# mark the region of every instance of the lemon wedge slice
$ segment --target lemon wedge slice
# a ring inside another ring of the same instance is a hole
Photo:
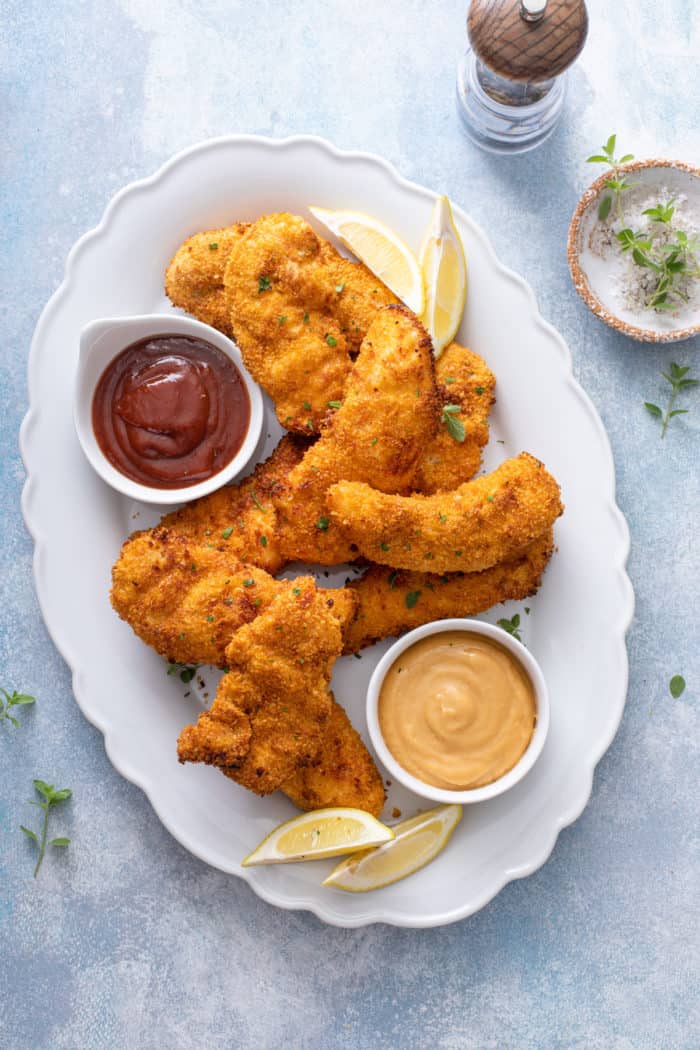
[[[445,847],[462,816],[462,805],[450,804],[437,807],[393,826],[394,837],[391,841],[372,849],[365,850],[346,859],[334,868],[323,884],[351,892],[365,892],[386,886],[406,877],[423,867],[436,857]]]
[[[393,838],[394,832],[367,812],[356,808],[336,807],[307,812],[278,826],[242,861],[242,866],[281,863],[327,858],[386,843]]]
[[[422,315],[425,305],[424,281],[421,268],[413,252],[392,230],[374,218],[359,212],[309,207],[310,212],[333,233],[352,252],[408,307],[418,316]]]
[[[426,304],[421,318],[433,341],[435,358],[439,357],[445,347],[454,339],[464,311],[467,289],[467,267],[462,243],[455,225],[449,200],[445,195],[437,200],[420,249],[419,258],[424,277],[426,293]]]

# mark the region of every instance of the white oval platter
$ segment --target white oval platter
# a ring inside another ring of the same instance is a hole
[[[294,813],[291,803],[279,794],[259,800],[207,766],[179,766],[174,745],[181,727],[196,717],[203,694],[211,693],[216,677],[205,672],[203,687],[185,687],[112,611],[108,597],[111,567],[128,532],[156,521],[153,508],[135,505],[105,486],[83,458],[73,427],[71,406],[80,329],[95,317],[171,311],[163,292],[163,270],[180,243],[193,232],[282,210],[309,216],[307,205],[353,208],[378,216],[416,249],[437,195],[401,178],[387,162],[369,154],[342,152],[314,136],[280,140],[240,135],[206,142],[180,153],[149,178],[126,187],[111,201],[99,226],[79,240],[68,256],[64,280],[45,308],[36,328],[29,359],[29,408],[20,436],[27,476],[22,509],[35,543],[34,571],[40,606],[53,640],[72,669],[74,694],[85,716],[103,732],[108,755],[119,772],[142,788],[165,826],[191,852],[209,864],[245,879],[264,900],[287,909],[308,909],[327,922],[352,928],[376,921],[421,928],[452,922],[481,909],[508,881],[531,874],[547,860],[560,829],[577,819],[590,795],[594,767],[609,746],[621,718],[628,684],[625,634],[633,613],[633,592],[625,570],[630,536],[615,502],[614,468],[608,439],[595,409],[572,375],[569,350],[560,335],[540,317],[531,287],[499,263],[485,235],[458,206],[453,210],[468,259],[470,283],[467,307],[458,338],[484,356],[498,379],[486,468],[525,448],[542,459],[560,481],[567,512],[556,526],[557,551],[537,597],[483,614],[491,622],[519,611],[526,643],[542,665],[551,695],[551,727],[543,754],[529,776],[504,796],[468,808],[447,849],[429,866],[405,881],[368,894],[350,894],[320,885],[332,862],[242,869],[239,862],[272,827]],[[332,686],[358,728],[365,732],[364,704],[367,680],[388,642],[338,662]],[[392,785],[384,815],[399,807],[405,818],[423,807],[418,800]],[[266,452],[281,434],[267,405]],[[342,569],[329,578],[341,584],[346,574]]]

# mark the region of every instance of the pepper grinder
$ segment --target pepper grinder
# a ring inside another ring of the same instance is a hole
[[[519,153],[535,148],[553,132],[561,113],[566,89],[566,71],[582,51],[588,30],[588,16],[584,0],[472,0],[467,19],[469,47],[459,68],[457,88],[459,112],[468,136],[485,150],[501,153]]]

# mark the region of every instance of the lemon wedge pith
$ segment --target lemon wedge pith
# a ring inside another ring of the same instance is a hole
[[[419,258],[424,278],[426,297],[425,307],[421,318],[432,338],[436,359],[454,338],[462,318],[466,301],[467,285],[467,274],[466,261],[461,240],[455,225],[449,200],[445,195],[437,200],[420,249]]]
[[[334,868],[323,884],[350,892],[365,892],[392,884],[422,868],[437,856],[445,847],[462,816],[462,806],[454,804],[436,807],[392,827],[393,839],[375,848],[364,850],[347,858]]]
[[[376,219],[361,212],[325,209],[310,206],[309,211],[376,275],[406,306],[420,317],[425,307],[425,296],[423,274],[417,259],[408,246],[390,229]]]
[[[304,813],[276,827],[242,862],[242,866],[293,862],[338,856],[388,842],[393,838],[393,831],[370,814],[362,810],[343,807],[337,807]]]

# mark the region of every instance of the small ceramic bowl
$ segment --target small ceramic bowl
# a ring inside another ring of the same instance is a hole
[[[435,621],[417,628],[402,637],[390,647],[378,664],[370,680],[367,696],[366,709],[369,734],[379,759],[394,778],[417,795],[435,802],[469,804],[493,798],[512,788],[528,773],[541,753],[549,727],[550,709],[547,686],[539,664],[525,646],[500,628],[478,620],[461,618]],[[418,779],[401,766],[386,745],[380,727],[378,715],[379,698],[384,678],[401,653],[423,638],[448,631],[462,631],[477,634],[491,639],[513,654],[523,668],[532,683],[535,693],[537,716],[534,732],[527,748],[519,760],[506,774],[489,784],[469,790],[449,790],[430,785]]]
[[[74,397],[74,421],[79,441],[90,464],[105,482],[118,491],[135,500],[164,505],[178,504],[206,495],[234,479],[249,464],[261,437],[263,422],[263,401],[260,389],[247,372],[238,349],[233,342],[212,327],[190,318],[167,314],[154,314],[119,318],[99,319],[88,324],[81,333],[78,365]],[[175,489],[151,487],[128,478],[114,467],[101,450],[94,433],[92,419],[92,406],[95,390],[101,376],[112,360],[127,347],[143,339],[158,335],[181,335],[206,341],[224,353],[233,363],[243,379],[250,402],[250,418],[248,430],[239,451],[219,472],[199,483]]]
[[[665,343],[689,338],[700,333],[700,307],[680,323],[668,313],[650,310],[632,311],[616,298],[609,265],[589,249],[590,237],[598,218],[598,209],[602,195],[606,192],[606,181],[610,173],[606,172],[597,179],[583,195],[576,208],[570,225],[567,249],[568,263],[576,290],[593,313],[612,328],[638,341]],[[700,210],[700,169],[680,161],[654,160],[628,162],[618,169],[640,186],[630,192],[651,192],[664,187],[672,197],[683,196]]]

